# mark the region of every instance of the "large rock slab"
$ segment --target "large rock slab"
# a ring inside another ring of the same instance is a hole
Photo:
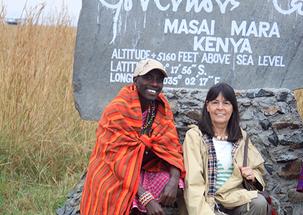
[[[218,81],[226,81],[237,89],[250,89],[266,87],[295,89],[303,86],[303,77],[302,73],[303,63],[303,14],[302,1],[294,0],[258,0],[250,1],[228,0],[94,0],[83,0],[78,27],[73,81],[76,105],[83,119],[95,120],[99,118],[104,106],[108,103],[122,86],[132,81],[132,75],[136,62],[147,57],[158,59],[166,66],[169,76],[165,81],[166,87],[179,88],[191,88],[206,89]]]

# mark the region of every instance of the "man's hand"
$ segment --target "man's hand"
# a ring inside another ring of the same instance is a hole
[[[164,211],[159,203],[154,199],[150,201],[146,206],[147,214],[150,215],[165,215]]]
[[[161,206],[157,201],[157,200],[154,199],[147,203],[147,205],[145,207],[147,211],[147,214],[150,215],[165,215],[165,214]],[[141,196],[145,191],[145,189],[143,188],[141,184],[139,184],[138,191],[138,196]]]
[[[170,179],[168,183],[166,185],[160,196],[159,203],[165,206],[173,206],[176,200],[177,193],[179,182],[180,175],[180,171],[175,167],[174,166],[170,166]]]
[[[166,185],[160,196],[159,202],[163,205],[166,206],[173,206],[176,200],[177,192],[178,188],[179,178],[177,179],[172,177]]]

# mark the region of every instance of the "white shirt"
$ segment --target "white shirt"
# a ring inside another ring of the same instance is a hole
[[[232,143],[224,140],[219,140],[213,137],[213,141],[216,153],[217,161],[217,174],[216,185],[216,189],[218,189],[228,180],[231,175],[233,170],[232,153]]]

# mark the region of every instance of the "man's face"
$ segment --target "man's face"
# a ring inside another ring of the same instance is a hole
[[[155,70],[152,70],[146,74],[142,76],[139,76],[134,79],[134,82],[137,88],[140,97],[146,100],[151,101],[155,100],[161,91],[162,91],[163,85],[164,76],[162,72],[158,70],[154,69]]]

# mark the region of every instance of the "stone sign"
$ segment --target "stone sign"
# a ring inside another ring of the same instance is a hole
[[[267,87],[295,89],[303,86],[303,0],[257,0],[251,1],[229,0],[83,0],[78,28],[73,81],[76,106],[82,118],[97,120],[103,108],[116,94],[123,85],[132,82],[132,73],[138,61],[147,58],[155,58],[164,64],[169,74],[165,81],[165,87],[170,88],[191,88],[206,89],[220,81],[225,81],[237,89],[247,89]]]

